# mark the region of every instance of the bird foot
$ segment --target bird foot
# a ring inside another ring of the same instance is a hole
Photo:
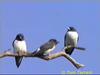
[[[20,56],[27,54],[26,53],[25,51],[24,51],[17,52],[19,57]]]

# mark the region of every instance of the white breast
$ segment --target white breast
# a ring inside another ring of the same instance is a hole
[[[71,31],[67,33],[67,39],[66,37],[67,41],[67,45],[77,46],[78,38],[78,33],[77,32],[73,32],[73,30],[71,33]]]
[[[55,45],[52,49],[48,49],[44,54],[44,55],[48,54],[54,50],[55,49]]]
[[[26,52],[27,51],[26,42],[24,41],[19,41],[15,40],[14,43],[14,49],[17,51],[22,51]]]

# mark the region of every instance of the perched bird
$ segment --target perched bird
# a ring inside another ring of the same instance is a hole
[[[71,55],[74,49],[75,46],[76,48],[79,38],[79,37],[78,33],[74,27],[68,27],[68,29],[65,35],[64,40],[64,47],[68,46],[72,46],[71,47],[67,49],[66,47],[65,51],[66,53],[70,55]]]
[[[26,41],[24,39],[24,35],[22,34],[17,34],[16,39],[15,37],[15,41],[14,39],[12,46],[13,45],[14,52],[17,53],[19,54],[17,55],[20,55],[25,52],[27,52]],[[15,56],[16,66],[19,67],[21,63],[23,57],[17,56]]]
[[[36,56],[39,56],[40,57],[49,55],[50,52],[54,50],[56,46],[59,42],[55,39],[50,39],[49,41],[42,45],[35,51],[32,53]]]

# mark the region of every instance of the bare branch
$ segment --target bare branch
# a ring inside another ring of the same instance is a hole
[[[48,60],[46,61],[51,60],[62,56],[69,60],[77,69],[84,67],[85,66],[79,63],[74,59],[63,51],[53,54],[49,55],[50,56],[41,57],[37,57],[44,60]],[[18,54],[14,53],[10,51],[6,51],[6,52],[0,54],[0,58],[8,57],[12,57],[19,56]],[[28,52],[26,53],[25,53],[21,55],[20,56],[27,57],[35,57],[37,56],[33,56],[35,55],[29,52]]]
[[[51,60],[62,56],[69,60],[77,69],[84,67],[84,65],[79,63],[73,58],[64,52],[63,51],[53,54],[49,55],[51,56],[44,57],[41,59],[47,60]],[[40,58],[40,57],[39,56],[39,58]]]

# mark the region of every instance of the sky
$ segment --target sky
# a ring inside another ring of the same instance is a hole
[[[68,25],[69,26],[72,26],[76,28],[79,34],[79,39],[78,46],[86,48],[86,51],[79,51],[75,49],[75,50],[72,55],[72,57],[80,63],[85,65],[85,67],[80,69],[76,69],[68,60],[62,57],[60,57],[56,59],[48,61],[43,60],[38,58],[24,58],[19,68],[16,67],[14,58],[10,57],[8,57],[0,59],[0,74],[62,74],[62,72],[67,72],[65,73],[72,72],[91,72],[94,74],[99,74],[100,72],[100,59],[99,61],[100,55],[100,34],[99,36],[100,28],[100,2],[99,0],[83,1],[71,1],[73,0],[67,1],[68,0],[64,1],[65,0],[59,1],[44,1],[30,1],[26,0],[28,1],[15,1],[17,2],[11,1],[1,1],[0,4],[0,49],[0,53],[1,53],[9,49],[13,50],[12,43],[18,33],[23,33],[25,37],[25,39],[27,43],[27,47],[30,52],[32,52],[34,51],[43,44],[48,41],[48,40],[53,38],[58,40],[60,42],[57,46],[57,48],[51,53],[55,53],[61,51],[61,50],[64,46],[64,36],[67,30]]]

